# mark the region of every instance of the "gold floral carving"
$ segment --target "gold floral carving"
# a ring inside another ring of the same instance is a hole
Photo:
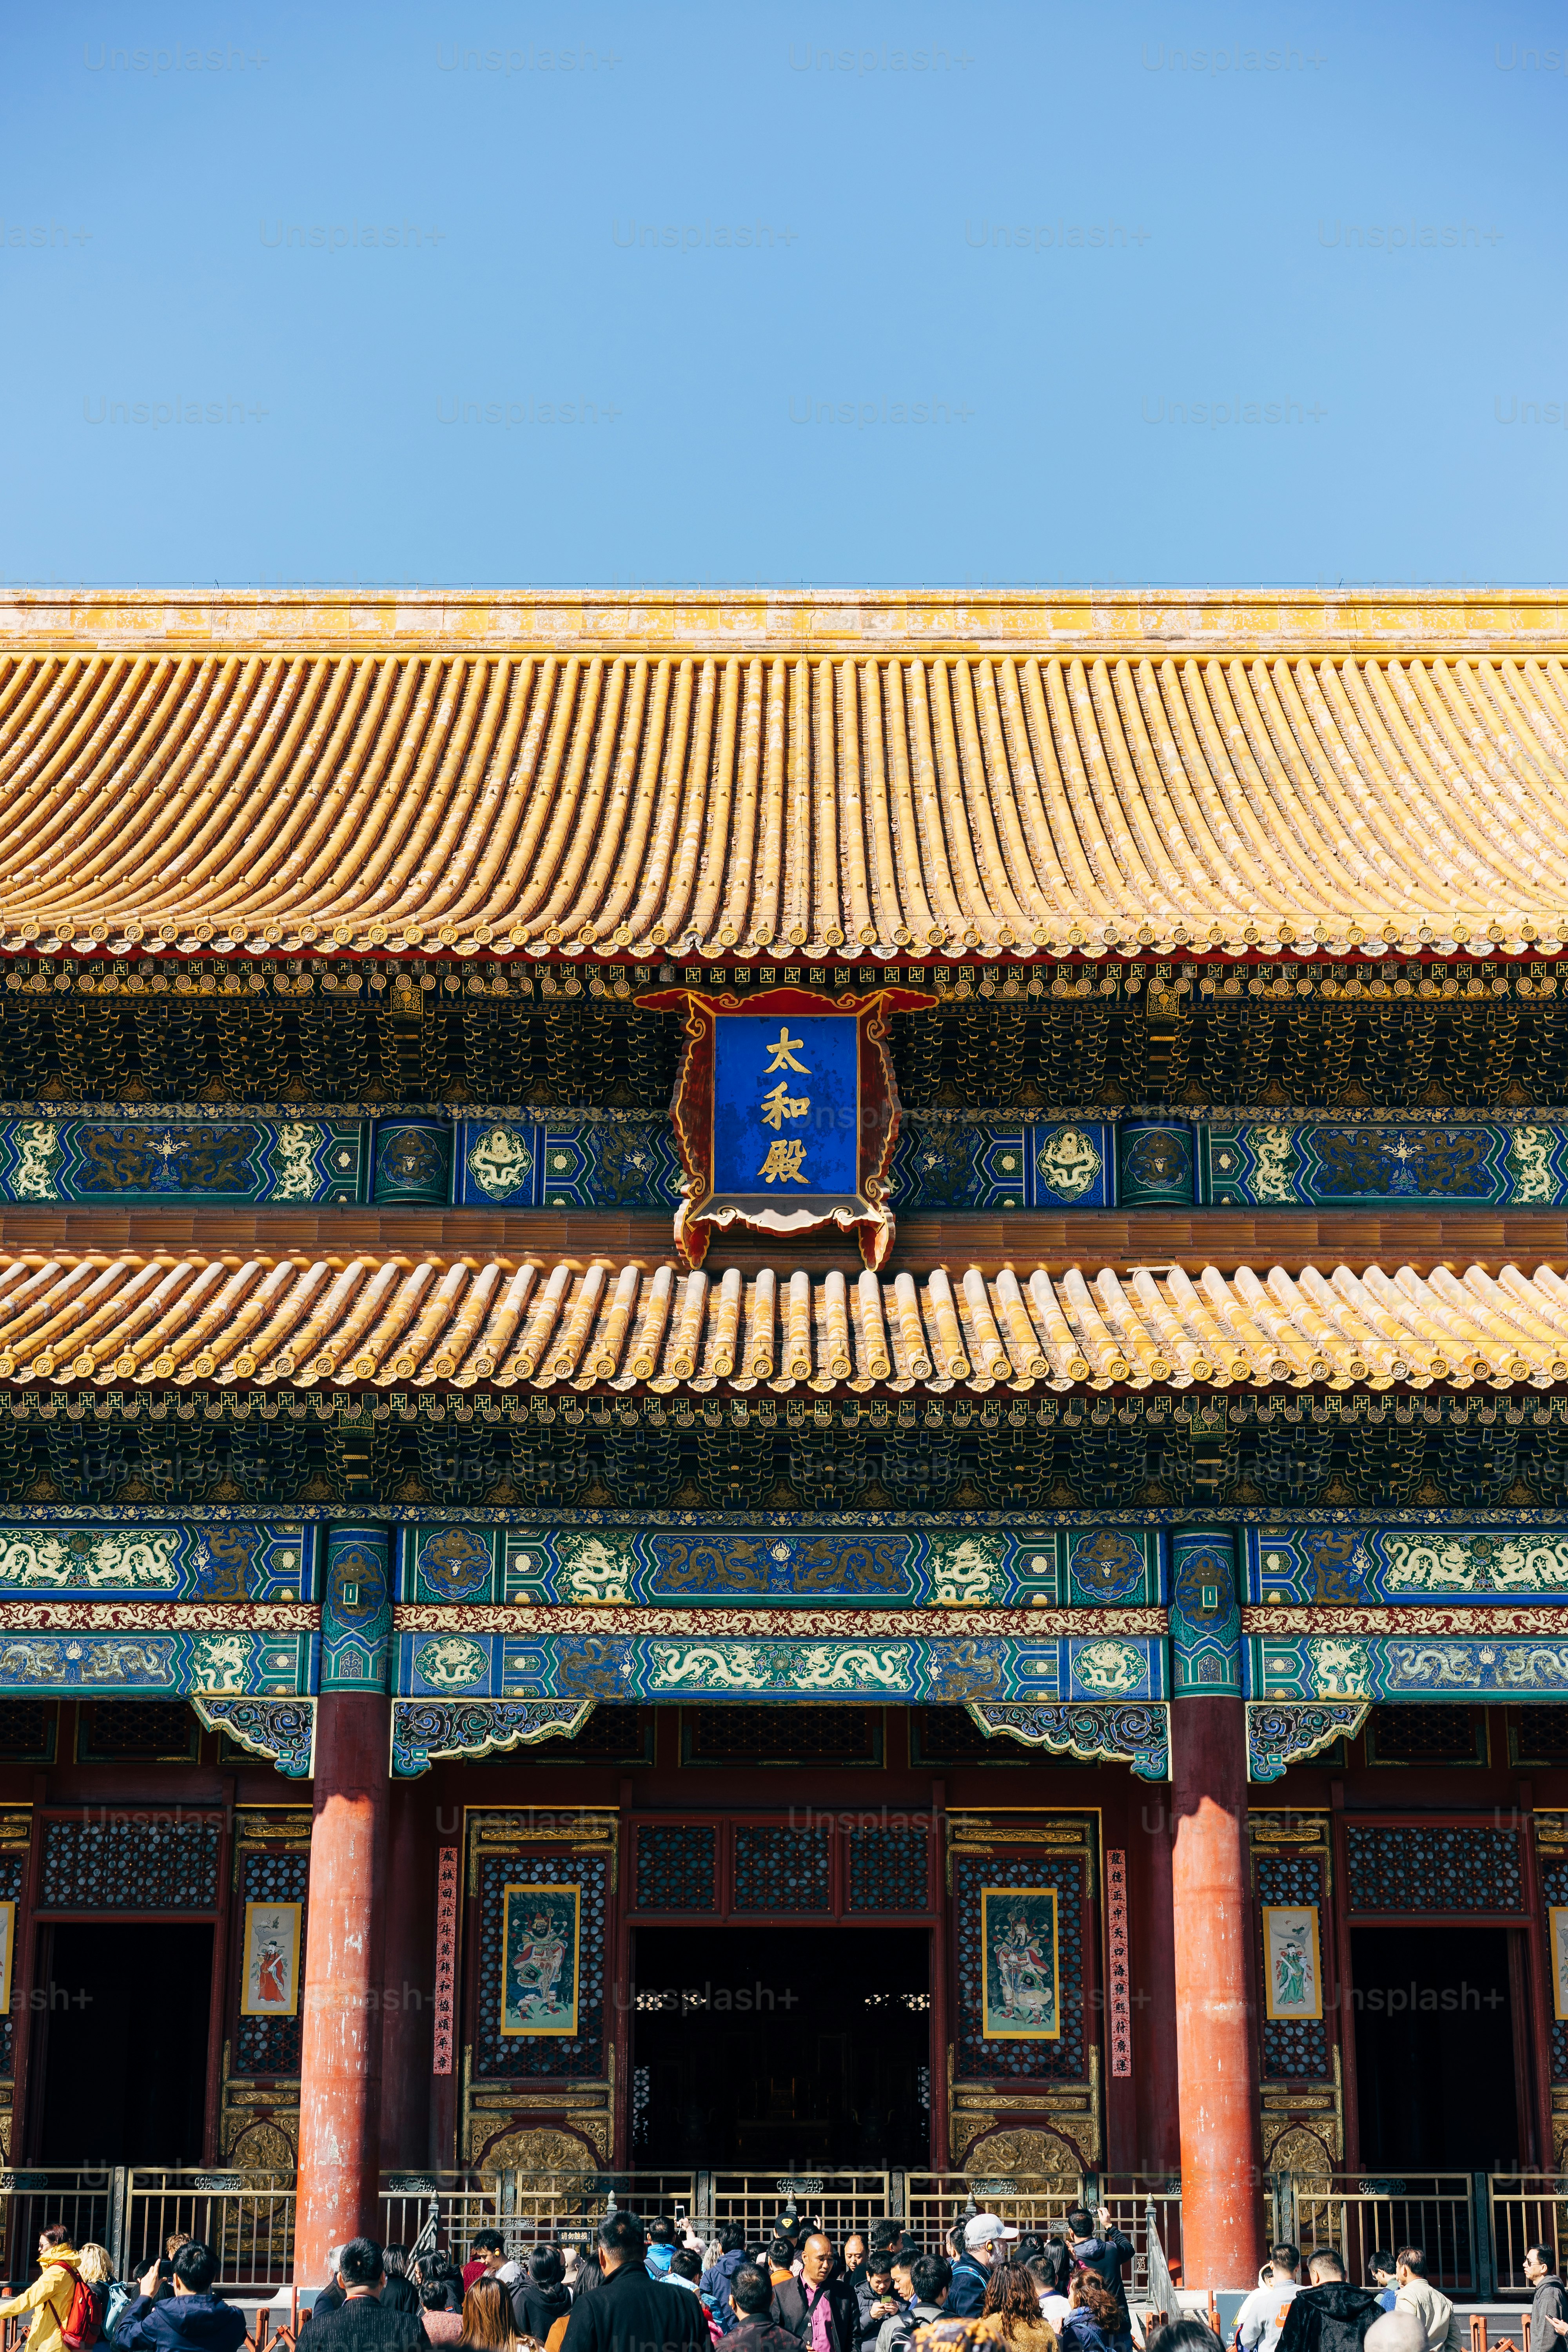
[[[594,2169],[608,2158],[609,2116],[584,2114],[574,2125],[552,2128],[531,2127],[500,2133],[478,2150],[474,2161],[489,2171],[516,2170],[536,2182],[553,2175],[576,2174]]]
[[[224,2161],[251,2170],[281,2172],[292,2176],[297,2168],[298,2114],[287,2111],[255,2114],[237,2109],[225,2116]]]
[[[1268,2171],[1285,2171],[1312,2179],[1328,2179],[1336,2168],[1323,2132],[1309,2128],[1300,2123],[1292,2123],[1265,2147],[1264,2165]]]
[[[972,2174],[1031,2178],[1069,2176],[1075,2180],[1089,2160],[1075,2138],[1068,2137],[1066,2131],[993,2128],[970,2142],[961,2152],[963,2169]],[[994,2120],[968,2117],[965,2122]]]

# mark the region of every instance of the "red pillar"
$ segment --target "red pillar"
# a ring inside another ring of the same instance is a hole
[[[389,1780],[390,1706],[384,1695],[324,1691],[318,1701],[302,2045],[295,2277],[301,2288],[323,2284],[328,2249],[355,2234],[379,2235],[377,2193],[382,2021],[380,2008]]]
[[[1252,2287],[1265,2253],[1255,2024],[1249,2011],[1246,1717],[1240,1696],[1187,1696],[1172,1705],[1173,1844],[1172,1873],[1184,2285],[1219,2289]]]
[[[426,2161],[432,2067],[437,1863],[431,1838],[432,1812],[424,1790],[405,1781],[394,1784],[391,1791],[384,1952],[384,2003],[381,2033],[380,2159],[383,2169],[418,2168]]]

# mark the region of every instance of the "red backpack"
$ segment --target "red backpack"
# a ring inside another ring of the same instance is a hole
[[[100,2342],[108,2302],[108,2287],[93,2285],[84,2281],[69,2265],[62,2264],[73,2282],[70,2304],[61,2328],[61,2340],[68,2352],[89,2352]]]

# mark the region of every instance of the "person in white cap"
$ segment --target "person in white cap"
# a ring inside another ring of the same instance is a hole
[[[944,2307],[947,2316],[974,2316],[980,2314],[992,2271],[1005,2258],[1005,2246],[1019,2238],[1018,2229],[1006,2225],[994,2213],[980,2213],[968,2220],[964,2227],[964,2251],[953,2265],[952,2279]]]

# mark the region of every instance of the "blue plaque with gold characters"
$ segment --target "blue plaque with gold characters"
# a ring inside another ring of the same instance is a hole
[[[788,1201],[849,1198],[858,1190],[859,1106],[858,1066],[859,1022],[854,1015],[836,1013],[786,1018],[749,1014],[721,1017],[715,1030],[713,1099],[713,1181],[717,1192]]]
[[[889,1176],[900,1114],[886,1039],[892,1012],[925,1009],[936,1000],[923,992],[893,987],[830,995],[788,985],[747,994],[686,988],[658,991],[637,1000],[646,1009],[684,1013],[685,1045],[671,1115],[684,1172],[683,1198],[674,1219],[674,1239],[687,1265],[700,1264],[714,1229],[737,1223],[795,1234],[829,1223],[858,1232],[867,1265],[884,1264],[893,1239]]]

